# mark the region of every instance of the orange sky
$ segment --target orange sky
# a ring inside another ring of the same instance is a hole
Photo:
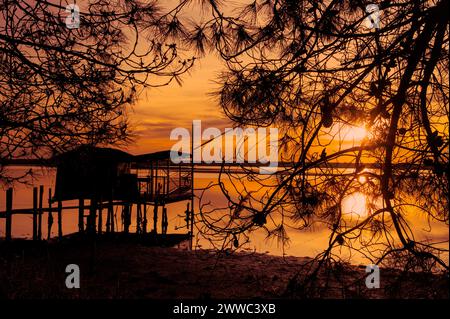
[[[170,131],[178,127],[183,127],[191,130],[192,120],[202,120],[202,129],[209,127],[216,127],[222,130],[226,127],[232,127],[231,121],[223,114],[216,98],[210,94],[218,89],[219,85],[215,82],[219,72],[224,71],[225,67],[221,62],[218,57],[211,53],[205,57],[197,60],[193,69],[182,77],[183,81],[182,86],[178,85],[175,81],[164,87],[146,89],[140,96],[139,100],[130,112],[130,121],[132,125],[132,133],[136,136],[133,142],[124,149],[133,154],[153,152],[170,149],[175,142],[170,140]],[[339,137],[348,143],[340,147],[354,147],[354,138],[357,142],[364,136],[359,136],[361,132],[351,130]]]
[[[133,126],[133,131],[137,136],[134,143],[128,146],[127,150],[132,153],[143,153],[169,149],[176,142],[169,140],[171,130],[177,127],[184,127],[190,130],[193,120],[202,120],[202,127],[216,127],[220,129],[230,126],[221,111],[216,99],[208,94],[219,87],[214,82],[218,74],[223,68],[218,58],[209,53],[206,57],[197,60],[196,64],[190,73],[183,76],[183,83],[180,87],[175,81],[166,87],[148,89],[143,92],[130,115],[130,119]]]
[[[218,84],[214,83],[217,78],[219,72],[224,71],[225,67],[217,55],[208,52],[205,57],[197,58],[193,67],[188,74],[184,74],[181,78],[183,82],[181,87],[174,81],[166,87],[146,89],[140,96],[129,117],[132,125],[133,133],[137,135],[134,143],[130,144],[125,150],[133,154],[153,152],[170,149],[175,142],[170,140],[170,131],[178,127],[191,128],[193,120],[202,120],[202,128],[211,127],[216,127],[222,130],[226,127],[231,127],[230,121],[223,115],[217,101],[209,94],[218,88]],[[198,17],[208,15],[196,1],[185,8],[180,17],[185,22],[191,20],[197,20]],[[164,13],[180,4],[178,0],[165,0],[158,3]],[[194,52],[181,52],[181,57],[190,58],[195,55]],[[231,3],[235,5],[241,1]]]
[[[170,149],[176,142],[170,140],[170,131],[178,127],[183,127],[190,130],[193,120],[202,120],[202,129],[209,127],[216,127],[223,131],[227,127],[232,127],[231,123],[222,112],[217,100],[210,94],[218,89],[219,85],[215,82],[220,72],[226,70],[226,66],[215,53],[207,53],[205,57],[199,58],[195,61],[194,67],[190,70],[189,74],[184,74],[181,78],[183,82],[181,87],[174,81],[166,87],[146,89],[140,96],[139,100],[133,108],[129,115],[132,126],[132,133],[136,136],[133,143],[122,149],[134,154],[140,154]],[[182,18],[196,20],[200,16],[208,15],[192,3],[183,11]],[[341,137],[343,142],[353,142],[339,147],[349,147],[353,146],[355,136],[352,133]],[[223,10],[227,11],[234,7],[242,5],[245,1],[229,1]],[[163,12],[177,5],[178,0],[165,0]],[[194,52],[183,52],[182,57],[190,58],[194,56]],[[358,141],[363,137],[356,136]]]

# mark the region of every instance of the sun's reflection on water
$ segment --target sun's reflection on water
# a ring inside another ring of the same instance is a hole
[[[355,214],[360,217],[364,217],[367,216],[368,212],[367,205],[367,200],[366,195],[360,192],[356,192],[347,196],[342,200],[342,205],[341,203],[343,213],[346,214]]]

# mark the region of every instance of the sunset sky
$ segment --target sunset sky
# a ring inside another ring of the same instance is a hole
[[[165,87],[148,89],[143,92],[130,115],[130,120],[133,125],[133,131],[137,135],[134,143],[128,147],[128,151],[135,154],[169,149],[175,143],[169,139],[171,130],[177,127],[183,127],[190,130],[193,120],[202,120],[202,126],[222,128],[230,126],[214,97],[209,94],[219,87],[214,81],[218,73],[224,69],[218,58],[212,54],[208,54],[205,58],[199,59],[191,72],[183,76],[182,86],[178,85],[175,81]]]
[[[211,95],[220,87],[216,81],[220,72],[225,70],[225,66],[214,53],[208,53],[205,57],[198,59],[192,70],[187,74],[183,75],[181,86],[174,81],[167,86],[146,89],[140,94],[140,98],[130,112],[129,117],[132,126],[133,142],[129,144],[126,150],[134,154],[147,153],[170,149],[175,142],[170,140],[170,132],[177,127],[181,127],[191,130],[192,120],[202,120],[202,130],[208,127],[216,127],[222,131],[228,127],[232,127],[232,123],[222,112],[216,96]],[[363,127],[348,127],[340,132],[341,146],[352,147],[354,142],[358,143],[366,135]],[[335,135],[339,128],[335,126],[329,131]]]
[[[224,127],[231,127],[230,122],[222,112],[215,97],[211,96],[212,92],[220,87],[216,82],[219,72],[226,70],[216,53],[209,52],[203,57],[198,57],[192,69],[181,77],[182,87],[175,81],[164,87],[146,89],[140,96],[129,117],[134,129],[132,133],[136,134],[135,142],[128,146],[126,150],[134,154],[152,152],[170,149],[175,142],[170,140],[170,131],[178,127],[182,127],[191,130],[192,120],[202,120],[202,127],[216,127],[223,131]],[[207,12],[203,12],[195,1],[196,5],[190,4],[181,16],[185,21],[196,20],[192,17],[207,16]],[[179,0],[166,0],[161,8],[164,13],[178,5]],[[180,54],[185,58],[192,58],[196,54],[191,51],[185,51]],[[230,4],[236,5],[245,1],[229,1]]]

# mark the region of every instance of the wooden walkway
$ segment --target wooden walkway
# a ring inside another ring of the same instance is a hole
[[[144,196],[134,201],[97,201],[78,199],[78,205],[64,206],[62,201],[54,201],[52,195],[52,188],[47,189],[47,197],[43,186],[33,188],[33,207],[13,209],[13,188],[6,189],[5,211],[0,211],[0,218],[5,218],[5,242],[12,241],[12,220],[14,215],[32,215],[32,241],[38,241],[43,240],[43,227],[47,226],[47,240],[51,239],[52,228],[55,221],[54,214],[56,214],[57,230],[57,238],[61,240],[64,238],[63,229],[63,212],[69,210],[78,210],[78,234],[116,234],[121,232],[115,221],[119,210],[124,234],[130,234],[131,216],[133,205],[136,205],[136,234],[147,238],[149,234],[158,234],[158,221],[160,221],[161,236],[167,235],[168,221],[166,204],[171,202],[171,197],[175,201],[180,200],[180,194],[175,192],[164,197],[145,198]],[[185,219],[187,232],[186,236],[191,236],[193,227],[194,213],[190,206],[192,202],[188,202],[185,214]],[[153,213],[153,228],[149,230],[150,213]],[[44,226],[43,215],[47,213],[47,220]],[[104,223],[103,217],[106,217],[106,223]],[[186,194],[186,199],[191,199]],[[44,197],[46,197],[45,204],[44,206]]]

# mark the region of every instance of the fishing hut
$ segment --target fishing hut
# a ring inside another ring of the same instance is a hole
[[[12,209],[12,190],[7,190],[7,200],[6,211],[2,214],[8,219],[6,225],[6,239],[11,238],[11,216],[16,213],[28,213],[33,214],[33,239],[41,239],[42,213],[48,211],[48,234],[50,234],[53,221],[53,211],[58,213],[58,236],[62,237],[62,213],[64,209],[78,209],[78,233],[96,234],[120,232],[128,234],[132,223],[132,212],[135,212],[136,234],[161,234],[166,235],[168,229],[167,204],[183,201],[187,202],[185,216],[187,235],[192,234],[193,227],[194,181],[194,172],[192,164],[174,164],[171,160],[171,151],[166,151],[137,155],[133,155],[117,149],[88,146],[82,146],[58,155],[50,160],[51,165],[56,167],[56,180],[54,192],[48,189],[48,207],[43,209],[43,187],[33,189],[33,208],[18,211]],[[72,203],[77,200],[78,205],[66,206],[66,202]],[[116,220],[121,220],[121,230]]]

